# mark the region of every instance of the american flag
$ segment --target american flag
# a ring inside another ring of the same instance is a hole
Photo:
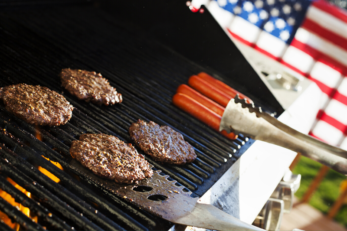
[[[194,0],[191,8],[198,8],[201,3],[206,4],[209,10],[222,27],[226,29],[233,37],[276,60],[292,70],[310,79],[316,83],[324,94],[324,98],[320,101],[320,110],[317,116],[317,121],[309,134],[328,143],[347,150],[347,41],[347,12],[323,0],[219,0],[215,1],[199,0]]]

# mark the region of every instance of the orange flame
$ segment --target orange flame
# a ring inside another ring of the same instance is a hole
[[[46,157],[42,155],[42,157],[49,161],[54,165],[60,169],[61,170],[63,170],[63,168],[60,164],[59,162],[55,162]]]
[[[42,141],[42,138],[40,130],[38,126],[36,126],[35,129],[35,136],[38,140]]]
[[[26,207],[25,207],[19,203],[15,202],[15,200],[11,195],[4,191],[0,189],[0,196],[13,206],[18,208],[22,213],[29,217],[30,217],[30,209]],[[0,211],[0,219],[7,225],[11,228],[16,230],[19,231],[20,229],[20,225],[17,223],[12,223],[11,219],[4,213]],[[27,191],[11,179],[9,178],[6,179],[19,190],[23,193],[28,197],[31,198],[31,193]],[[36,221],[37,221],[37,217],[36,216]],[[35,221],[35,218],[33,218],[34,219]]]
[[[40,166],[38,168],[39,171],[48,177],[56,183],[59,183],[60,181],[60,179],[46,169]],[[46,157],[42,155],[42,157],[49,161],[54,165],[57,167],[61,170],[63,170],[63,167],[59,164],[61,163],[55,162]]]
[[[38,168],[39,171],[48,177],[56,183],[59,183],[60,181],[60,179],[50,172],[44,168],[40,166]]]
[[[15,202],[15,200],[11,195],[4,191],[0,189],[0,196],[13,206],[18,208],[22,213],[29,217],[30,217],[30,209],[26,207],[25,207],[19,203]],[[0,220],[1,220],[11,228],[16,230],[17,231],[21,230],[20,229],[20,225],[17,223],[13,223],[9,217],[4,213],[0,211]],[[60,182],[60,179],[44,168],[40,166],[38,168],[40,172],[41,172],[47,176],[55,182],[58,183]],[[7,178],[8,181],[27,196],[31,199],[31,193],[27,191],[16,183],[11,179]],[[63,167],[57,162],[55,162],[44,156],[41,156],[44,158],[49,161],[61,170],[63,170]],[[38,127],[36,127],[35,137],[42,142],[42,138],[41,133]],[[36,217],[31,217],[32,220],[37,223],[38,219],[37,215]]]
[[[60,182],[60,179],[46,169],[40,166],[38,168],[39,171],[48,177],[55,182],[58,183]],[[35,129],[36,129],[35,133],[35,137],[39,140],[42,141],[42,138],[40,130],[38,126],[36,126]],[[62,166],[57,162],[52,161],[48,158],[44,156],[41,156],[44,158],[49,161],[54,165],[60,169],[61,170],[63,170]]]
[[[11,195],[4,191],[0,189],[0,196],[13,206],[18,208],[22,213],[31,218],[34,222],[38,223],[38,218],[37,216],[33,217],[30,217],[30,209],[26,207],[25,207],[19,203],[15,202],[15,200]],[[7,225],[11,228],[16,230],[17,231],[21,230],[20,229],[20,225],[17,223],[13,223],[9,217],[4,213],[0,211],[0,220],[1,220]],[[38,168],[40,172],[41,172],[47,176],[55,182],[58,183],[60,182],[60,179],[44,168],[40,166]],[[11,179],[7,178],[8,181],[27,196],[31,199],[31,193],[27,191]],[[63,167],[57,162],[55,162],[44,156],[41,156],[44,158],[49,161],[61,170],[63,170]],[[40,133],[39,127],[36,127],[35,137],[39,140],[42,141],[41,131]]]

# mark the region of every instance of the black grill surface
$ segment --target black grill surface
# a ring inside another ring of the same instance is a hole
[[[82,174],[70,165],[71,157],[69,153],[70,143],[84,133],[104,133],[114,135],[127,142],[131,142],[128,132],[129,125],[139,119],[156,122],[161,125],[168,125],[180,132],[189,143],[193,145],[198,157],[193,163],[183,166],[168,165],[156,163],[147,155],[146,159],[154,166],[170,176],[170,180],[176,180],[188,190],[193,192],[192,196],[202,196],[242,154],[254,142],[242,136],[237,140],[231,141],[172,105],[171,99],[180,84],[186,83],[190,76],[206,70],[153,40],[144,39],[133,30],[124,27],[109,15],[92,5],[31,9],[1,12],[0,17],[0,86],[22,83],[44,86],[63,94],[74,107],[73,117],[66,125],[58,127],[43,127],[37,128],[14,117],[4,109],[4,105],[0,103],[0,171],[0,188],[8,193],[39,217],[38,225],[0,198],[0,209],[16,222],[28,229],[41,230],[44,226],[48,229],[121,230],[165,230],[171,227],[170,223],[137,208],[98,185],[88,181]],[[106,107],[84,102],[71,95],[63,89],[58,75],[62,68],[84,69],[102,73],[123,96],[123,104]],[[7,181],[7,176],[33,194],[31,200]],[[38,170],[38,166],[42,166],[60,179],[59,183],[54,182]],[[65,170],[61,170],[43,157],[60,163]],[[0,229],[6,229],[5,224],[0,223]],[[42,137],[42,141],[36,139],[37,134]]]

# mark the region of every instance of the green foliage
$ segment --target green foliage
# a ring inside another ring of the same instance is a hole
[[[317,190],[310,199],[309,204],[322,212],[322,213],[327,214],[329,210],[339,196],[340,192],[340,186],[342,181],[347,179],[345,176],[334,171],[330,169],[324,179],[321,183]],[[301,157],[299,162],[293,171],[296,174],[302,174],[301,184],[299,189],[295,194],[300,200],[317,174],[322,165],[316,162],[305,157]],[[340,209],[337,215],[336,214],[335,220],[346,227],[347,227],[347,205],[343,205]]]

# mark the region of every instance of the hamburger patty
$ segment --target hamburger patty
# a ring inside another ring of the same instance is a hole
[[[63,87],[68,90],[71,94],[76,96],[80,99],[88,102],[91,101],[98,104],[111,105],[122,102],[122,95],[116,91],[117,90],[110,85],[107,79],[103,78],[101,74],[99,73],[82,70],[73,70],[68,68],[66,69],[62,69],[60,75]]]
[[[99,176],[113,180],[119,183],[133,183],[146,178],[152,177],[153,172],[148,162],[144,158],[144,156],[138,153],[134,146],[125,143],[114,136],[103,134],[82,134],[78,140],[73,141],[70,150],[71,156],[80,162],[84,166],[90,169],[95,174]]]
[[[23,120],[31,124],[40,125],[57,126],[65,124],[69,121],[72,116],[73,106],[61,95],[56,92],[51,90],[46,87],[38,86],[40,85],[35,86],[24,84],[18,84],[0,88],[0,97],[3,101],[7,110]]]
[[[156,161],[179,165],[189,163],[195,160],[197,157],[193,148],[189,143],[185,141],[182,135],[171,128],[167,126],[161,126],[151,121],[147,123],[141,120],[136,121],[138,122],[132,124],[129,129],[130,136],[134,140],[136,145],[142,149],[145,153],[152,156]]]

